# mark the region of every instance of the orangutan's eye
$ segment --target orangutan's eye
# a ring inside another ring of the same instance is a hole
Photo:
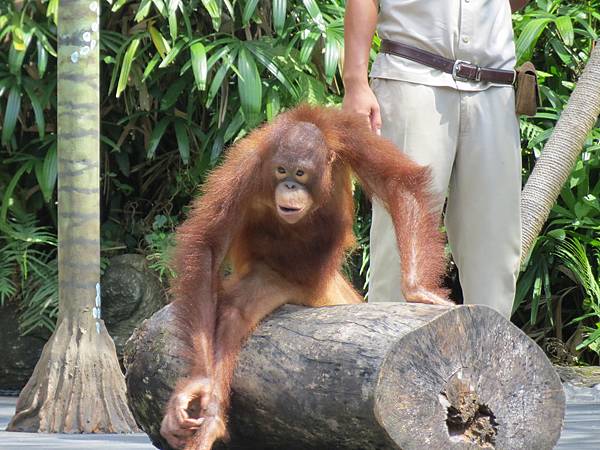
[[[277,168],[277,172],[280,174],[285,174],[286,172],[285,168],[284,168],[280,166]]]
[[[304,175],[304,171],[302,170],[297,170],[296,175],[298,177],[302,177]]]

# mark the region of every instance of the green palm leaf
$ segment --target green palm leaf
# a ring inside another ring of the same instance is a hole
[[[273,25],[277,34],[280,36],[283,32],[285,21],[287,6],[287,0],[273,0],[272,11]]]
[[[2,143],[6,145],[13,135],[19,113],[20,113],[21,103],[21,93],[17,85],[13,85],[10,89],[5,111],[2,132]]]
[[[126,52],[124,56],[120,74],[117,86],[116,97],[119,97],[124,90],[126,86],[128,81],[132,63],[135,57],[136,53],[138,47],[140,42],[140,38],[134,38],[130,43]]]
[[[248,124],[252,126],[259,122],[261,118],[262,94],[262,84],[255,60],[252,54],[246,48],[242,47],[238,53],[237,66],[239,73],[238,84],[238,88],[242,110]]]
[[[194,76],[198,90],[202,91],[206,89],[207,69],[206,49],[202,42],[197,41],[190,46],[191,60],[192,68]]]
[[[533,48],[541,34],[547,26],[554,19],[547,17],[543,17],[541,18],[533,19],[526,24],[519,36],[516,43],[516,53],[519,64],[530,58]]]

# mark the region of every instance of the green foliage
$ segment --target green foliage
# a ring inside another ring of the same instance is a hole
[[[591,262],[588,258],[588,252],[585,245],[580,242],[577,238],[562,240],[555,250],[557,255],[566,269],[570,270],[573,277],[581,288],[584,294],[583,310],[584,315],[578,317],[573,320],[574,323],[582,323],[585,319],[590,318],[595,322],[593,328],[584,325],[584,333],[588,336],[585,340],[576,346],[576,350],[588,348],[600,355],[600,287],[598,283],[598,273],[594,273]],[[600,255],[600,250],[597,243],[592,245],[596,264]]]
[[[173,222],[173,218],[162,215],[157,215],[154,220],[152,227],[152,232],[146,235],[145,239],[148,245],[148,253],[147,258],[149,261],[149,267],[156,271],[160,278],[163,282],[168,281],[174,274],[172,266],[170,262],[170,257],[175,245],[174,235],[172,231],[176,225]]]
[[[600,228],[600,179],[598,170],[600,166],[600,126],[595,128],[586,140],[584,150],[552,211],[544,230],[538,238],[518,281],[514,319],[527,332],[542,344],[559,342],[565,353],[581,363],[598,363],[600,311],[596,289],[598,285],[598,232]],[[521,14],[515,15],[516,44],[520,63],[530,57],[539,69],[543,106],[535,117],[521,120],[522,139],[526,145],[523,151],[524,179],[528,176],[551,133],[587,61],[594,40],[598,39],[600,1],[556,1],[539,0],[533,3]]]
[[[282,109],[303,101],[327,104],[340,102],[339,64],[341,52],[343,4],[336,0],[316,1],[144,0],[137,2],[119,0],[101,3],[101,65],[102,219],[102,255],[125,251],[148,253],[152,266],[163,276],[169,276],[168,250],[173,243],[169,233],[182,216],[183,210],[211,168],[219,162],[222,150],[262,121],[271,119]],[[0,2],[0,119],[2,134],[0,141],[0,218],[3,239],[13,241],[6,231],[9,217],[29,217],[50,233],[56,234],[56,22],[57,0],[25,0],[21,2]],[[7,290],[3,298],[17,298],[19,290]],[[45,325],[43,308],[39,309],[40,324]]]
[[[173,244],[172,231],[185,214],[185,208],[211,168],[220,161],[221,151],[263,120],[270,120],[281,110],[301,101],[337,105],[341,98],[340,68],[343,39],[343,0],[118,0],[101,2],[101,50],[102,249],[104,258],[114,252],[135,251],[146,254],[162,278],[170,277],[169,256]],[[55,251],[56,217],[56,16],[59,0],[25,0],[18,2],[0,2],[0,234],[0,301],[21,301],[25,331],[37,324],[49,328],[56,313]],[[586,147],[529,258],[519,279],[514,321],[542,344],[556,339],[579,363],[597,363],[599,328],[598,270],[600,194],[599,164],[600,128],[596,128],[586,141]],[[540,70],[543,106],[534,118],[522,119],[524,180],[529,173],[546,142],[586,62],[600,26],[600,0],[536,0],[513,18],[519,62],[531,58]],[[357,190],[357,246],[346,269],[358,287],[363,287],[368,274],[369,204]],[[39,236],[30,242],[24,236]]]
[[[36,226],[37,219],[29,213],[4,222],[0,227],[0,307],[7,301],[18,301],[22,308],[21,319],[22,332],[26,334],[41,326],[52,331],[58,312],[58,287],[56,249],[56,237],[44,227]]]

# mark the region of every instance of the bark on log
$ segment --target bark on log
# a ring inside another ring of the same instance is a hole
[[[435,449],[551,449],[559,438],[564,413],[564,395],[559,378],[540,348],[516,327],[492,310],[483,306],[463,306],[451,308],[422,305],[388,303],[309,309],[287,306],[275,312],[261,324],[243,349],[233,383],[234,393],[229,427],[233,438],[226,448],[245,449]],[[126,345],[125,360],[130,405],[137,421],[158,448],[168,448],[158,433],[162,410],[177,377],[185,373],[185,363],[174,356],[179,343],[170,328],[171,314],[168,305],[142,325]]]

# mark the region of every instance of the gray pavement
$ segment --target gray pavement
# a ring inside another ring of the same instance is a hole
[[[34,448],[48,450],[62,450],[71,449],[92,450],[99,449],[122,450],[147,450],[154,449],[146,435],[142,433],[128,434],[57,434],[35,433],[11,433],[3,431],[14,412],[17,398],[13,397],[0,397],[0,450],[16,450]]]
[[[145,434],[140,433],[125,435],[107,434],[85,435],[78,435],[31,433],[11,433],[3,431],[14,411],[16,398],[12,397],[0,397],[0,450],[16,450],[34,448],[49,450],[79,449],[84,450],[102,449],[119,450],[150,450],[154,448]],[[567,398],[567,409],[563,431],[556,450],[600,450],[600,385],[593,387],[578,387],[565,383],[565,390]]]
[[[600,450],[600,384],[593,387],[578,387],[565,382],[564,386],[567,400],[567,407],[563,429],[560,439],[556,448],[559,450]]]

